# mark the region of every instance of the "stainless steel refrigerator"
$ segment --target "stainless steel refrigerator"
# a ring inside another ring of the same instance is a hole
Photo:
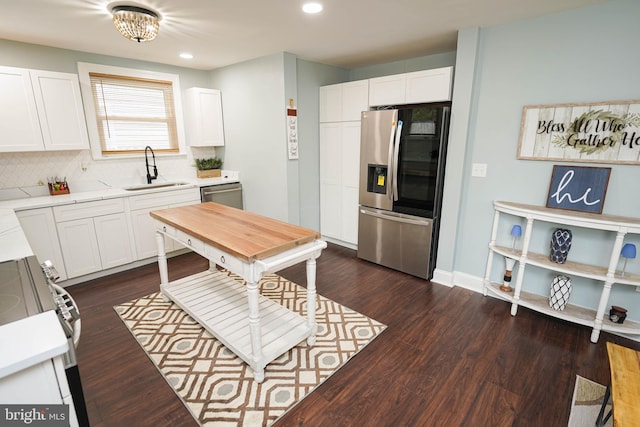
[[[442,198],[449,120],[449,105],[430,104],[403,108],[362,112],[361,127],[360,176],[358,238],[358,257],[394,269],[422,278],[431,279],[435,265]]]

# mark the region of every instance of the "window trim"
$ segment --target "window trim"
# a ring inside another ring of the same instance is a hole
[[[169,151],[158,152],[156,156],[187,156],[186,150],[181,91],[178,75],[144,70],[90,63],[78,62],[79,78],[87,125],[92,156],[94,160],[136,158],[144,155],[142,151],[134,151],[122,153],[114,152],[107,154],[103,153],[96,118],[96,113],[89,73],[109,74],[131,78],[171,81],[173,92],[178,150],[173,152]]]

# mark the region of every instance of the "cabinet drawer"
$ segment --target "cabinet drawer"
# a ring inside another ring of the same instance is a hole
[[[200,203],[200,192],[198,187],[194,187],[181,190],[175,190],[164,192],[160,192],[149,194],[134,196],[129,197],[129,205],[131,210],[135,210],[156,207],[166,207],[167,205],[193,203]]]
[[[202,253],[204,252],[204,243],[200,240],[185,233],[180,230],[176,230],[176,234],[175,235],[177,240],[184,244],[188,248],[190,248],[197,252]]]
[[[156,220],[154,220],[156,229],[159,229],[169,236],[175,237],[176,235],[176,231],[175,227],[166,224],[160,221]]]
[[[110,199],[78,203],[53,207],[53,210],[56,223],[73,220],[89,218],[123,212],[124,210],[124,206],[123,199],[119,198],[113,198],[115,199]]]
[[[205,255],[208,259],[214,262],[218,265],[228,270],[237,274],[243,274],[243,263],[238,259],[227,254],[212,246],[207,245]]]

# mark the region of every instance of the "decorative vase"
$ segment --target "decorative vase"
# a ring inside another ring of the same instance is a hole
[[[515,266],[516,260],[511,258],[505,257],[505,273],[503,279],[503,284],[499,287],[501,291],[508,292],[512,292],[513,288],[510,285],[512,278],[512,272]]]
[[[550,247],[550,260],[553,262],[562,264],[566,261],[569,251],[571,247],[572,239],[572,234],[570,230],[566,229],[561,229],[559,228],[554,231],[551,238]]]
[[[571,279],[567,276],[562,275],[558,275],[553,278],[550,290],[549,302],[549,306],[555,310],[560,311],[564,310],[569,299],[571,293],[572,287],[572,283]]]

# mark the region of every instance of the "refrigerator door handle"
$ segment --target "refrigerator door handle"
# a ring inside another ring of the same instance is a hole
[[[398,178],[398,170],[399,150],[400,140],[403,123],[400,119],[397,125],[394,146],[393,171],[393,177],[392,181],[393,185],[393,201],[398,201],[398,184],[397,186]]]
[[[400,216],[391,212],[386,212],[374,211],[361,208],[360,211],[361,214],[383,219],[388,220],[409,224],[420,225],[427,225],[433,220],[429,219],[416,219],[408,218],[404,216]]]
[[[388,158],[387,169],[388,173],[387,182],[389,190],[387,194],[390,200],[393,201],[393,193],[392,189],[393,181],[393,147],[395,136],[396,124],[395,120],[392,124],[390,135],[388,153]]]

